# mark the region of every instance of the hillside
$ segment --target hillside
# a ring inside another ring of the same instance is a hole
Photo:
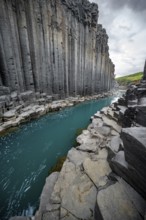
[[[143,75],[143,73],[142,72],[138,72],[138,73],[133,74],[121,77],[116,78],[116,81],[121,85],[127,85],[131,83],[138,84],[141,79]]]

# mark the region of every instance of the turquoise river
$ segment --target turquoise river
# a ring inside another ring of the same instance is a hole
[[[89,101],[60,111],[56,113],[50,113],[38,119],[21,126],[14,132],[0,138],[0,214],[0,220],[6,220],[15,215],[31,216],[35,211],[38,206],[41,192],[50,168],[54,165],[59,157],[66,155],[69,149],[74,146],[76,130],[79,128],[85,128],[90,122],[90,117],[96,112],[102,108],[111,104],[114,99],[113,97],[109,98],[105,98],[97,101]]]

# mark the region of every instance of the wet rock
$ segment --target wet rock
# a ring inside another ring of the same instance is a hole
[[[98,112],[94,114],[94,118],[102,118],[102,114],[99,112]]]
[[[53,204],[52,205],[51,199],[51,195],[53,191],[54,187],[55,184],[58,178],[59,174],[58,172],[54,172],[56,173],[52,173],[46,180],[46,182],[41,194],[40,201],[39,209],[36,214],[35,216],[35,220],[41,220],[43,215],[43,219],[46,219],[46,216],[50,216],[49,220],[53,220],[53,216],[55,216],[57,215],[53,213],[56,213],[56,210],[60,209],[59,208],[59,205]],[[58,210],[57,212],[58,213]]]
[[[30,220],[31,218],[30,217],[20,216],[14,216],[16,217],[12,217],[8,220]]]

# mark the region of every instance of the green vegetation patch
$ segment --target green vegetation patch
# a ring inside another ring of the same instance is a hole
[[[75,140],[73,146],[75,148],[79,145],[77,141],[76,140],[77,137],[82,134],[83,130],[86,130],[88,128],[86,127],[82,128],[78,128],[75,133]]]
[[[59,157],[56,163],[49,171],[49,175],[54,172],[60,172],[62,168],[63,164],[65,161],[67,157],[65,156],[61,156],[63,157]]]
[[[9,128],[5,130],[0,133],[0,137],[3,137],[18,130],[19,130],[19,127],[12,127],[10,128]]]
[[[125,76],[116,78],[117,82],[121,85],[129,85],[130,83],[135,84],[139,83],[143,75],[143,73],[141,72],[140,72],[130,75]]]

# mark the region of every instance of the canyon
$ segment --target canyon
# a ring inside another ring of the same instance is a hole
[[[50,95],[56,95],[57,99],[64,98],[69,96],[84,95],[89,95],[96,94],[103,91],[107,91],[111,89],[113,85],[114,73],[114,65],[109,56],[108,37],[104,28],[98,22],[98,8],[97,4],[91,3],[87,0],[72,1],[70,0],[24,0],[16,1],[18,0],[9,1],[1,0],[0,15],[0,59],[1,63],[0,68],[0,95],[4,95],[16,91],[19,93],[30,91],[49,94]]]

